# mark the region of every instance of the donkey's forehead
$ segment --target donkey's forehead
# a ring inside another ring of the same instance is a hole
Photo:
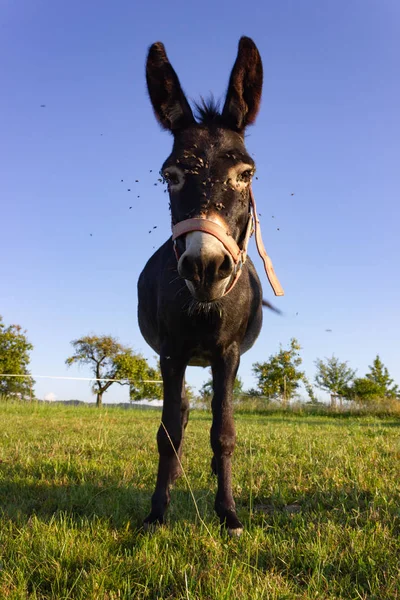
[[[241,135],[233,131],[221,128],[216,128],[212,130],[200,127],[195,127],[184,131],[178,136],[176,136],[172,153],[170,159],[194,156],[193,158],[200,156],[211,164],[225,155],[233,160],[248,160],[249,158]]]
[[[236,143],[243,146],[243,137],[238,133],[223,127],[215,127],[195,126],[182,131],[180,135],[175,138],[180,143],[184,144],[198,141],[199,144],[206,144],[211,142],[222,145]]]

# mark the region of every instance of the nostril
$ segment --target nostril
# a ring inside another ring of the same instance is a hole
[[[185,279],[189,279],[190,267],[188,257],[184,254],[180,259],[178,263],[178,272],[181,277]]]
[[[218,256],[208,257],[208,261],[205,257],[195,255],[185,252],[180,258],[178,262],[178,272],[180,277],[197,285],[204,285],[209,286],[232,275],[234,265],[232,257],[229,254],[221,253]]]
[[[178,272],[181,277],[187,280],[197,282],[199,281],[199,277],[198,266],[195,260],[191,257],[185,254],[184,254],[179,261],[178,266]]]
[[[218,269],[218,275],[220,279],[223,279],[228,277],[232,274],[233,268],[233,261],[231,257],[227,254],[226,254],[223,259]]]

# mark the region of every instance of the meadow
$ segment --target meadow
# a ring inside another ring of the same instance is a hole
[[[23,404],[0,402],[0,599],[187,599],[373,599],[380,600],[400,598],[400,424],[399,416],[298,414],[291,412],[241,413],[236,416],[237,442],[233,463],[233,487],[239,515],[246,527],[241,539],[232,539],[221,533],[213,508],[216,483],[210,469],[209,431],[212,416],[206,411],[192,411],[187,431],[183,464],[187,478],[182,477],[174,487],[166,525],[149,534],[140,528],[148,511],[157,467],[156,433],[161,413],[153,410],[98,409],[38,403]]]

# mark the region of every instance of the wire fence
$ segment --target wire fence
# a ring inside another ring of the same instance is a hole
[[[90,382],[94,381],[109,382],[117,382],[126,385],[145,383],[149,383],[161,385],[164,383],[160,380],[136,380],[124,378],[124,379],[103,378],[89,377],[58,376],[52,375],[16,374],[4,373],[0,373],[0,378],[16,378],[28,380],[30,391],[29,395],[31,402],[34,398],[33,389],[33,385],[36,379],[64,380],[71,381],[83,381]]]
[[[62,380],[69,381],[73,381],[92,382],[96,381],[107,382],[117,382],[124,385],[148,383],[152,384],[163,385],[163,381],[159,380],[135,380],[126,378],[122,379],[87,377],[62,376],[50,375],[10,374],[0,373],[0,378],[20,378],[29,380],[30,386],[29,398],[32,400],[36,397],[33,392],[33,385],[36,379]],[[245,391],[241,391],[233,395],[237,399],[255,398],[255,394]],[[257,394],[256,397],[258,401],[271,401],[270,397],[261,394]],[[82,392],[78,395],[87,395],[87,393]],[[289,402],[284,402],[283,405],[291,403]],[[205,395],[212,395],[211,389],[209,394]],[[302,402],[307,399],[301,398]],[[199,399],[203,396],[200,394]]]
[[[94,378],[96,377],[81,377],[61,376],[39,375],[33,375],[11,374],[1,374],[0,372],[0,377],[16,377],[29,379],[33,380],[39,378],[55,379],[76,380],[95,381],[114,382],[118,382],[123,383],[127,382],[130,383],[135,381],[126,378],[122,379]],[[162,380],[141,380],[140,383],[153,383],[162,384]]]

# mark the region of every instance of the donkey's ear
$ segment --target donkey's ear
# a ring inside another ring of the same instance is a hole
[[[182,90],[179,80],[167,57],[164,46],[161,42],[157,42],[150,47],[147,59],[146,72],[147,86],[155,114],[163,128],[175,132],[188,126],[196,122],[195,121],[193,114],[185,95]]]
[[[253,41],[247,37],[242,37],[239,42],[238,53],[236,60],[231,73],[226,99],[222,114],[223,119],[228,127],[237,131],[242,132],[246,126],[252,124],[255,120],[258,112],[261,99],[263,76],[263,70],[261,58],[257,48]]]

